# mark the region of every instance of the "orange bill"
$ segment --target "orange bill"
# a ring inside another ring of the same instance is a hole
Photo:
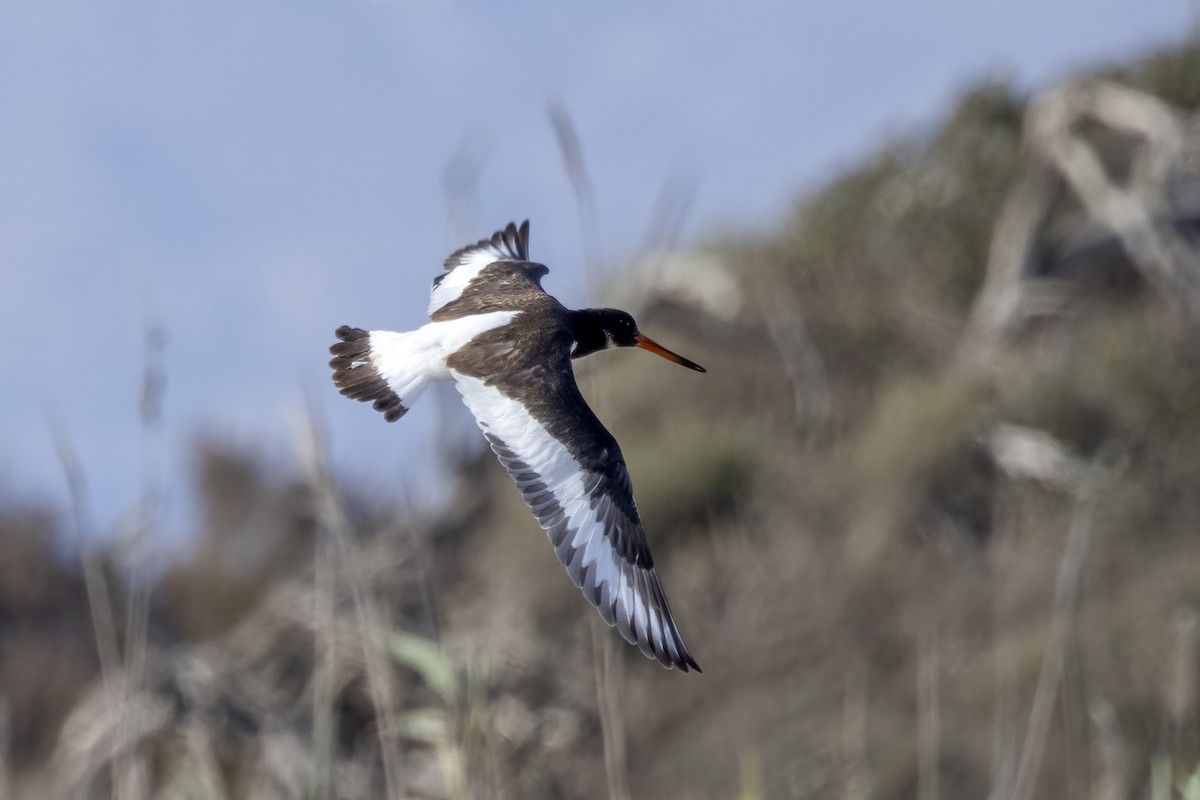
[[[702,373],[706,372],[706,369],[695,363],[663,347],[642,334],[638,333],[635,337],[636,346],[683,366]]]

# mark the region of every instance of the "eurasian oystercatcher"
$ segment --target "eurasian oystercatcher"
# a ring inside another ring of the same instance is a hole
[[[639,347],[701,373],[705,369],[643,336],[630,314],[614,309],[568,310],[539,284],[548,267],[529,261],[527,220],[519,228],[511,224],[491,237],[453,252],[445,261],[445,272],[435,279],[428,311],[431,322],[412,332],[371,331],[344,326],[335,331],[339,341],[331,347],[334,384],[348,398],[370,402],[391,422],[405,414],[431,380],[452,380],[501,463],[511,475],[571,579],[606,622],[643,653],[669,668],[701,671],[679,634],[653,563],[620,448],[589,407],[576,384],[570,361],[611,347]]]

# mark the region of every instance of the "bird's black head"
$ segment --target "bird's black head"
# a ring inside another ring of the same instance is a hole
[[[575,342],[571,357],[578,358],[611,347],[638,347],[649,351],[681,365],[700,372],[706,371],[703,367],[659,345],[640,332],[632,316],[626,312],[615,309],[586,309],[572,313]]]
[[[599,309],[598,314],[598,321],[605,334],[607,340],[614,346],[635,346],[637,336],[639,332],[636,323],[631,315],[626,312],[615,309]]]

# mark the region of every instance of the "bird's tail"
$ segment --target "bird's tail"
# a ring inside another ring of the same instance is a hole
[[[342,325],[336,332],[339,341],[329,348],[334,357],[329,363],[333,370],[333,381],[344,396],[370,403],[390,422],[396,421],[408,411],[432,379],[419,355],[421,350],[415,338],[419,332],[369,331]]]

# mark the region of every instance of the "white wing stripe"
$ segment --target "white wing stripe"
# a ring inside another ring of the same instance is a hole
[[[437,310],[459,298],[467,286],[490,264],[500,261],[524,261],[527,257],[526,248],[528,231],[527,222],[519,231],[513,224],[504,230],[496,232],[490,240],[482,240],[476,244],[463,248],[450,256],[445,263],[447,271],[440,276],[433,287],[428,313],[432,315]]]
[[[539,479],[565,513],[570,513],[571,528],[578,531],[590,508],[580,466],[562,444],[552,437],[547,430],[530,415],[524,406],[477,379],[451,371],[465,402],[482,429],[496,435],[518,456]]]
[[[451,271],[443,275],[441,281],[433,288],[427,314],[432,314],[444,306],[459,298],[465,289],[487,266],[501,259],[488,252],[480,252]]]
[[[635,605],[632,601],[633,588],[629,577],[632,567],[627,564],[622,566],[621,571],[623,578],[618,595],[619,611],[621,623],[620,629],[627,639],[632,635],[634,624],[634,613]]]
[[[633,603],[635,614],[635,628],[637,635],[639,649],[648,656],[653,657],[653,650],[648,646],[649,638],[648,610],[644,603]],[[642,579],[642,571],[632,568],[631,572],[634,582],[634,597],[644,596],[645,588]]]
[[[604,539],[602,527],[598,524],[593,526],[593,531],[584,553],[582,561],[582,565],[585,569],[596,563],[597,560],[603,551],[602,546]]]
[[[594,510],[589,503],[582,504],[569,518],[569,526],[576,531],[575,535],[571,544],[572,547],[582,549],[585,543],[585,539],[595,530],[601,527],[600,523],[594,519]]]

